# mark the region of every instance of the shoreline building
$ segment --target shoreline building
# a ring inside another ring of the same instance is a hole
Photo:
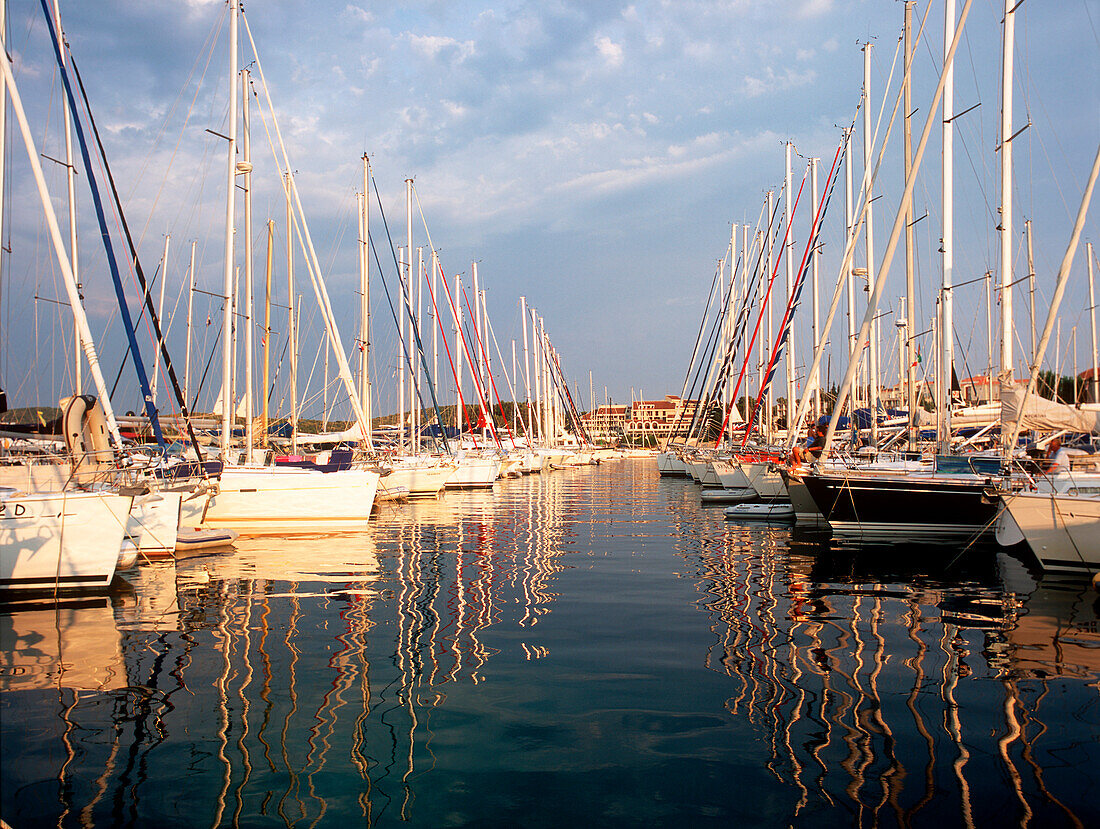
[[[698,400],[686,400],[674,395],[666,395],[663,399],[636,401],[629,405],[603,404],[582,416],[582,420],[593,440],[611,441],[620,438],[632,443],[663,442],[673,436],[673,431],[684,437],[698,406]]]

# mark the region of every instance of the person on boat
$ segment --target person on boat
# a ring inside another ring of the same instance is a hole
[[[824,433],[818,428],[817,424],[811,422],[807,428],[807,438],[805,446],[794,446],[792,453],[792,458],[796,464],[811,463],[819,458],[824,448]]]
[[[1048,463],[1047,472],[1051,474],[1070,472],[1070,461],[1068,452],[1062,445],[1059,437],[1054,437],[1048,445],[1047,456]]]

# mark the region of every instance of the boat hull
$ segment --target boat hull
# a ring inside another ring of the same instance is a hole
[[[824,473],[809,473],[803,479],[815,503],[836,536],[867,541],[900,539],[931,542],[967,539],[992,532],[997,506],[985,495],[986,479],[957,477],[948,478],[924,475],[892,476]]]
[[[55,493],[11,493],[0,500],[0,593],[106,589],[114,578],[133,498],[108,492],[59,492]]]
[[[244,535],[282,534],[320,531],[365,530],[372,509],[379,479],[378,474],[367,470],[324,472],[287,467],[224,469],[216,493],[210,500],[200,526],[204,528],[231,528]]]
[[[1100,497],[1021,492],[1002,496],[1001,501],[1031,551],[1044,569],[1065,572],[1100,573]]]

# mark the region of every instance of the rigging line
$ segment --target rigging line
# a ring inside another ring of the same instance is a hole
[[[456,425],[461,434],[462,428],[462,418],[465,417],[470,422],[466,412],[465,403],[459,386],[457,382],[457,373],[454,360],[451,354],[443,327],[443,323],[438,311],[435,293],[429,280],[428,287],[436,322],[439,328],[445,351],[456,384],[457,394],[457,405],[461,407],[462,413],[456,416]],[[450,299],[450,294],[447,286],[446,277],[437,255],[436,260],[439,274]]]
[[[164,176],[151,205],[145,223],[138,237],[138,246],[143,240],[162,194],[169,181],[169,173],[177,155],[191,117],[194,112],[195,104],[213,56],[213,48],[217,32],[221,27],[228,10],[227,4],[208,34],[203,46],[207,53],[207,59],[176,143],[172,150],[167,165],[163,168]],[[182,87],[167,114],[157,134],[150,145],[149,151],[133,182],[128,199],[132,199],[151,160],[154,152],[183,94],[183,90],[189,85],[202,52],[196,53],[196,58]]]
[[[110,392],[112,398],[113,398],[123,372],[130,357],[130,353],[127,349],[123,354],[116,377]],[[149,285],[151,291],[155,287],[158,276],[161,270],[161,265],[159,262],[155,271]],[[135,327],[140,325],[144,317],[146,307],[143,303],[137,319],[135,323]]]
[[[748,310],[756,300],[759,290],[757,277],[765,246],[762,244],[752,271],[752,284],[742,301],[741,308],[733,335],[725,342],[722,360],[718,372],[715,389],[707,395],[705,402],[700,400],[693,411],[687,435],[695,434],[696,422],[701,430],[708,416],[709,408],[729,383],[729,369],[736,354],[737,345],[743,337],[744,320],[747,319]],[[694,396],[705,359],[700,366],[691,390]],[[765,214],[767,201],[765,197],[763,201],[757,223],[757,228]],[[769,220],[769,230],[777,214],[778,201]],[[714,337],[718,336],[716,320]],[[682,410],[677,423],[683,415]]]
[[[498,436],[492,416],[491,403],[487,391],[483,387],[479,375],[481,367],[471,362],[470,365],[472,378],[479,396],[479,405],[483,414],[488,408],[488,424],[494,440],[499,449],[504,449]],[[463,337],[464,343],[466,339],[475,340],[469,336],[469,324],[474,323],[474,314],[464,285],[462,291],[462,298],[469,313],[466,332]],[[481,348],[481,353],[484,354],[484,348],[481,343],[480,331],[477,331],[476,345]]]
[[[371,180],[374,185],[376,200],[386,233],[398,277],[398,281],[401,286],[405,312],[410,322],[422,368],[425,376],[441,434],[436,439],[437,445],[442,444],[449,455],[453,454],[445,437],[442,414],[439,404],[434,380],[429,369],[425,352],[416,321],[411,309],[410,290],[401,274],[401,269],[397,262],[396,252],[376,182],[372,172]],[[416,376],[412,366],[412,359],[404,342],[401,349],[405,355],[411,376]],[[371,245],[385,287],[384,273],[372,240]],[[424,410],[422,394],[419,384],[415,384],[418,401]],[[412,250],[408,252],[410,273],[412,269]],[[395,311],[394,313],[396,330],[400,329]],[[387,288],[387,300],[389,295]]]
[[[766,311],[771,291],[778,273],[784,250],[787,246],[786,239],[792,229],[789,221],[783,242],[779,247],[779,254],[776,258],[774,268],[768,283],[768,287],[763,297],[759,299],[760,312],[749,343],[746,349],[745,356],[740,373],[724,417],[723,421],[716,443],[716,447],[721,442],[727,428],[732,410],[738,397],[740,386],[745,374],[758,333]],[[775,223],[781,200],[777,198],[769,226],[775,225],[775,234],[769,246],[774,251],[774,242],[780,228]],[[796,209],[805,183],[805,173],[798,194],[795,200],[794,208]],[[763,256],[764,245],[762,246],[761,257]],[[746,426],[746,437],[748,433],[748,426]],[[760,382],[763,386],[763,376]]]
[[[767,246],[762,243],[752,273],[752,283],[746,292],[738,318],[734,335],[726,345],[726,356],[723,362],[723,390],[728,383],[729,369],[735,359],[737,343],[741,342],[750,317],[752,306],[760,301],[760,274],[766,272],[766,267],[762,270]],[[781,201],[777,199],[768,224],[768,230],[775,226],[775,235],[778,235],[778,227],[775,223]],[[731,407],[725,418],[728,418],[737,402],[739,393],[740,382],[730,397]],[[745,363],[751,360],[752,343],[750,343],[745,354]],[[723,435],[721,432],[717,441],[720,442]],[[776,237],[772,237],[772,248]]]
[[[374,255],[375,261],[379,270],[379,274],[386,296],[388,305],[395,324],[395,329],[399,328],[399,321],[397,312],[390,293],[384,271],[372,236],[370,236],[369,241],[371,251]],[[443,426],[441,413],[438,404],[435,399],[435,390],[429,375],[429,387],[431,391],[436,410],[437,418],[441,431],[441,435],[437,438],[437,446],[440,438],[445,438],[445,432],[442,432]],[[411,374],[413,371],[412,362],[408,353],[407,343],[403,342],[403,338],[398,338],[402,340],[401,345],[401,353],[404,357]],[[417,383],[417,389],[416,389],[418,401],[422,408],[426,408]],[[448,454],[452,454],[449,445],[444,441],[443,445],[445,446]],[[419,346],[419,337],[417,337],[418,348]],[[403,429],[403,423],[398,425]],[[392,248],[392,238],[391,240],[391,250]]]
[[[794,311],[797,306],[805,278],[810,254],[816,246],[820,234],[821,222],[831,200],[836,184],[835,172],[843,149],[843,141],[838,147],[826,183],[826,189],[817,207],[812,221],[810,237],[807,242],[799,268],[797,281],[780,324],[779,334],[773,347],[765,381],[761,383],[761,388],[752,414],[748,419],[742,442],[743,450],[758,412],[761,400],[773,377],[778,364],[779,357],[784,347],[791,348],[788,341]],[[787,405],[787,425],[788,435],[792,433],[793,425],[791,410],[794,401],[788,400]],[[797,212],[797,199],[791,213],[793,217]],[[788,217],[788,231],[793,219]]]
[[[707,302],[700,320],[700,324],[692,354],[685,372],[685,376],[681,394],[682,400],[687,393],[689,381],[692,373],[692,367],[698,354],[698,349],[705,329],[710,307],[718,280],[718,272],[716,268],[708,296]],[[678,417],[671,434],[675,435],[676,430],[683,415],[682,411]]]
[[[92,162],[83,128],[79,118],[74,117],[73,122],[77,135],[83,161],[114,285],[116,296],[127,330],[127,337],[134,354],[134,361],[146,411],[151,422],[158,445],[164,448],[165,442],[160,426],[158,415],[153,403],[144,367],[141,363],[138,345],[128,309],[99,190],[95,182]],[[63,56],[51,14],[47,6],[47,0],[41,0],[41,5],[47,24],[59,69],[65,88],[71,111],[75,114],[77,110],[75,97],[64,66]],[[99,143],[99,137],[88,106],[89,119]],[[73,71],[79,83],[75,60],[71,60]],[[108,178],[114,191],[113,179],[108,172]],[[101,155],[103,151],[101,142],[99,147]],[[157,323],[156,327],[159,338],[160,331]],[[152,301],[147,291],[146,299]],[[81,83],[82,95],[84,90]]]
[[[510,393],[511,391],[514,414],[518,411],[518,403],[514,381],[505,368],[504,374],[508,383]],[[505,361],[499,347],[491,321],[487,320],[490,334],[503,368]],[[530,436],[527,430],[526,423],[523,418],[519,418],[524,434],[528,439],[528,446],[530,446]],[[503,418],[503,406],[501,406],[501,412]],[[514,430],[511,426],[509,429],[510,433]]]

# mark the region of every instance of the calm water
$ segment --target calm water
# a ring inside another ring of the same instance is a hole
[[[498,484],[495,494],[447,494],[442,500],[384,509],[369,534],[241,542],[238,552],[142,567],[112,598],[56,609],[2,609],[0,816],[12,826],[310,826],[412,823],[419,826],[706,825],[1096,825],[1100,818],[1100,637],[1097,596],[1082,583],[1035,579],[1019,562],[991,551],[870,550],[836,551],[811,534],[726,522],[720,509],[700,509],[694,484],[659,479],[652,461],[617,461]]]

